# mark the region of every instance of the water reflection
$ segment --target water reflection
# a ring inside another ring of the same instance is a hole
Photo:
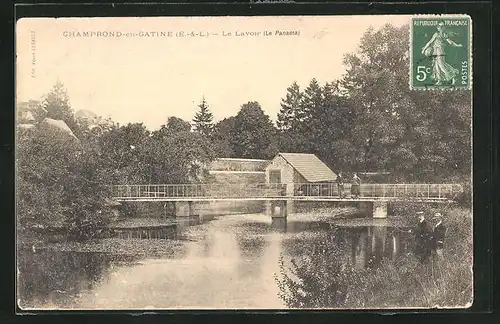
[[[279,272],[279,260],[282,255],[288,258],[310,257],[309,252],[311,244],[322,242],[341,250],[346,262],[351,262],[359,267],[374,267],[384,259],[395,259],[407,248],[409,240],[405,232],[389,224],[353,225],[323,221],[272,220],[263,214],[222,216],[210,221],[191,220],[187,219],[177,227],[175,237],[183,243],[185,253],[175,254],[170,258],[148,259],[141,258],[134,264],[131,259],[120,259],[116,256],[92,253],[40,252],[22,251],[19,255],[20,287],[19,292],[25,307],[88,308],[235,308],[284,308],[273,275]]]
[[[397,230],[383,226],[373,226],[371,227],[359,228],[353,231],[357,234],[352,241],[351,258],[352,262],[359,268],[371,267],[380,264],[383,259],[395,260],[399,255],[401,251],[400,234]]]
[[[30,250],[21,250],[18,254],[18,292],[21,297],[20,307],[27,308],[47,307],[72,304],[73,298],[83,291],[93,289],[114,266],[125,266],[133,263],[133,258],[125,256],[113,256],[102,253],[74,253],[51,251],[39,251],[34,253]]]

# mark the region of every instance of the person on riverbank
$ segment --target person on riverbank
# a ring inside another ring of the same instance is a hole
[[[338,190],[339,198],[343,198],[344,196],[343,194],[344,186],[342,174],[343,173],[339,172],[336,179]]]
[[[352,179],[351,188],[351,194],[352,198],[358,198],[360,194],[360,185],[361,181],[359,177],[358,177],[356,173],[355,172]]]
[[[428,260],[431,254],[431,246],[432,234],[431,229],[426,220],[423,212],[417,212],[419,220],[417,225],[414,231],[415,239],[415,253],[420,260],[420,261],[424,262]]]
[[[438,221],[434,227],[432,235],[432,248],[436,255],[441,258],[443,255],[444,241],[446,230],[446,228],[442,222],[442,214],[440,213],[436,213],[434,218]]]

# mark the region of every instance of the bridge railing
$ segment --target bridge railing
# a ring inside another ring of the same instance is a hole
[[[452,199],[464,190],[460,184],[360,184],[360,197],[383,198],[403,198]],[[293,196],[339,196],[338,185],[335,183],[297,183],[293,185]],[[342,194],[348,197],[351,196],[351,184],[344,184]]]
[[[337,183],[297,183],[293,184],[170,184],[132,185],[110,185],[113,198],[123,199],[146,198],[256,198],[290,196],[333,197],[339,197]],[[452,199],[463,190],[459,184],[361,184],[360,189],[360,197],[371,198],[394,198],[441,199]],[[344,184],[343,195],[350,197],[351,184]]]
[[[111,193],[114,198],[120,198],[124,199],[131,198],[252,198],[269,197],[284,196],[286,193],[286,186],[282,184],[203,184],[168,184],[152,185],[115,185],[111,186]]]

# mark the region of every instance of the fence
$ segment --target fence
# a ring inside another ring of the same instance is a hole
[[[190,184],[169,184],[167,185],[117,185],[111,186],[111,193],[114,198],[202,198],[251,198],[270,197],[285,196],[285,190],[286,186],[282,184]]]
[[[360,197],[385,198],[417,198],[440,199],[451,199],[455,198],[457,194],[461,193],[463,190],[462,186],[458,184],[362,184],[360,187]],[[333,183],[322,183],[318,184],[310,183],[299,183],[294,184],[293,193],[294,196],[339,196],[339,192],[337,184]],[[343,195],[350,196],[352,184],[344,184],[343,189]]]
[[[296,183],[294,184],[183,184],[139,185],[118,185],[110,186],[113,197],[118,199],[149,198],[266,198],[289,196],[304,197],[339,197],[337,183]],[[387,198],[452,199],[463,190],[461,185],[455,184],[361,184],[360,189],[360,197],[369,198]],[[351,184],[345,184],[343,193],[349,197],[351,188]]]

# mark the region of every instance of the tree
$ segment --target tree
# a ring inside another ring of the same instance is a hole
[[[147,183],[148,179],[147,162],[147,155],[149,151],[150,139],[150,133],[142,123],[136,123],[132,124],[128,124],[105,132],[97,138],[97,144],[94,148],[98,153],[102,167],[107,169],[111,176],[110,182],[114,184],[128,184]]]
[[[65,229],[69,239],[80,240],[96,236],[109,220],[109,208],[105,201],[108,196],[107,187],[107,170],[102,168],[99,157],[85,145],[72,137],[64,136],[54,136],[50,129],[36,127],[28,132],[20,133],[18,138],[17,163],[17,176],[18,180],[17,195],[17,216],[19,228],[21,233],[37,228],[57,227]]]
[[[284,98],[281,99],[281,108],[277,116],[277,128],[282,132],[293,129],[297,129],[302,117],[303,117],[303,113],[300,111],[302,106],[301,102],[303,94],[302,93],[299,86],[295,80],[290,87],[287,88],[287,92]]]
[[[19,128],[16,160],[18,184],[17,191],[17,216],[20,232],[37,228],[58,227],[65,229],[69,239],[79,240],[97,236],[109,220],[109,210],[107,185],[111,183],[114,164],[107,165],[101,154],[112,148],[101,146],[102,142],[91,136],[84,136],[77,124],[70,106],[68,97],[62,83],[57,82],[53,89],[45,96],[42,105],[48,118],[65,122],[71,131],[65,129],[58,123],[40,121],[28,129]],[[72,132],[79,135],[83,140],[74,137]]]
[[[300,88],[296,82],[293,82],[291,86],[287,88],[287,92],[284,98],[281,99],[281,108],[277,118],[277,124],[279,132],[279,147],[281,151],[288,152],[302,152],[307,150],[308,135],[303,123],[306,123],[307,113],[304,109],[303,101],[304,95],[300,90]]]
[[[411,91],[408,86],[409,59],[407,51],[409,30],[408,26],[396,27],[387,25],[379,30],[369,29],[362,38],[357,52],[345,56],[344,61],[347,70],[341,85],[349,99],[353,104],[354,125],[351,139],[354,168],[369,170],[378,170],[385,169],[392,172],[399,178],[414,181],[435,181],[459,174],[470,174],[470,129],[470,92],[448,93],[429,91]]]
[[[63,185],[68,176],[68,168],[76,151],[75,143],[64,138],[51,136],[42,130],[35,128],[29,131],[20,132],[17,138],[16,162],[17,194],[17,218],[21,229],[43,226],[57,226],[63,224],[66,210],[62,202],[63,196]]]
[[[64,121],[77,137],[80,138],[82,133],[74,116],[73,110],[72,110],[67,92],[62,82],[58,80],[49,93],[43,98],[42,102],[42,106],[47,112],[47,117],[52,119]]]
[[[405,56],[407,49],[407,40],[403,38],[407,35],[407,27],[397,28],[387,25],[376,32],[372,27],[362,37],[358,52],[346,55],[344,59],[347,71],[342,84],[355,106],[353,106],[356,122],[353,129],[352,146],[356,160],[355,168],[367,170],[391,169],[389,164],[391,152],[399,146],[398,139],[403,138],[403,127],[399,120],[400,108],[409,91],[407,84],[407,66],[408,62]]]
[[[236,132],[235,123],[235,117],[231,116],[220,121],[214,126],[213,136],[212,136],[216,147],[215,149],[218,157],[235,157],[232,144],[232,140],[233,136]]]
[[[168,118],[167,123],[166,125],[162,125],[160,129],[160,132],[167,134],[185,133],[191,131],[191,126],[188,122],[183,120],[183,119],[176,117],[173,116]]]
[[[99,157],[96,153],[84,147],[75,153],[75,158],[69,166],[68,170],[68,174],[63,184],[63,191],[62,202],[66,209],[65,223],[68,233],[69,238],[75,240],[82,240],[99,237],[113,218],[108,201],[110,194],[107,186],[110,178],[108,170],[103,168]]]
[[[348,163],[353,157],[349,155],[349,151],[351,136],[351,128],[354,121],[349,100],[340,91],[339,86],[339,82],[331,82],[324,85],[321,89],[322,94],[321,98],[321,102],[316,102],[310,111],[309,130],[309,138],[311,151],[317,155],[335,170],[341,170],[349,167]]]
[[[204,96],[202,100],[198,106],[200,109],[195,115],[193,120],[194,126],[195,131],[199,133],[208,137],[212,134],[213,126],[213,115],[210,111],[207,103]]]
[[[233,135],[231,142],[232,147],[236,157],[245,158],[270,158],[277,153],[276,130],[269,117],[264,112],[258,102],[253,101],[243,104],[234,121],[234,129],[237,130]]]
[[[147,162],[150,175],[148,181],[150,183],[183,183],[200,182],[204,180],[205,172],[204,166],[215,158],[214,153],[215,151],[212,142],[205,136],[197,133],[191,132],[189,123],[177,117],[170,117],[166,125],[162,126],[159,130],[152,133],[149,149],[147,153],[148,162]]]

